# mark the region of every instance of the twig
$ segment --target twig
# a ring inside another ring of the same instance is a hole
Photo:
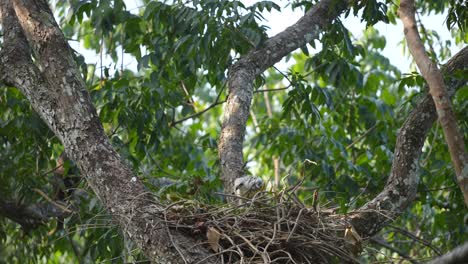
[[[39,176],[41,177],[46,176],[46,175],[55,171],[63,166],[63,163],[59,165],[52,169],[40,174]]]
[[[306,208],[302,208],[299,212],[296,218],[293,228],[289,234],[286,240],[286,242],[290,242],[289,241],[291,237],[294,233],[298,225],[298,223],[303,212]]]
[[[81,256],[80,251],[77,247],[77,246],[74,242],[71,236],[70,235],[68,228],[66,226],[65,230],[66,236],[68,240],[69,241],[73,251],[76,257],[79,264],[83,263],[82,257]]]
[[[389,225],[389,227],[397,231],[403,235],[412,239],[419,242],[427,247],[428,247],[434,251],[438,256],[442,255],[442,253],[439,249],[434,246],[428,241],[421,238],[406,230],[402,228],[391,225]]]
[[[124,68],[124,48],[123,44],[124,46],[125,32],[127,31],[123,30],[121,32],[121,47],[122,45],[121,50],[121,74],[123,74]]]
[[[451,185],[453,186],[448,186],[437,188],[432,188],[421,190],[421,192],[428,192],[439,191],[444,190],[453,189],[457,187],[456,185]]]
[[[380,239],[374,238],[376,237],[371,237],[370,240],[375,243],[392,251],[395,252],[402,257],[402,258],[407,260],[412,263],[419,263],[409,256],[404,252],[399,249],[396,248],[385,242]]]
[[[176,121],[172,121],[172,122],[170,125],[170,127],[174,127],[176,125],[181,123],[185,121],[199,116],[203,114],[213,108],[221,104],[224,104],[226,101],[226,99],[221,101],[219,101],[221,95],[226,85],[226,83],[225,83],[218,94],[216,99],[213,103],[203,110],[199,112],[186,117]]]
[[[435,141],[437,137],[439,125],[439,122],[436,123],[436,129],[435,127],[432,143],[431,142],[429,150],[426,155],[426,156],[421,163],[425,167],[430,157],[431,152],[432,152]]]
[[[101,88],[103,77],[103,56],[104,38],[104,34],[103,31],[101,36],[100,51],[100,86]]]
[[[233,252],[238,254],[238,252],[234,250],[230,249],[226,249],[226,250],[221,251],[214,254],[211,254],[197,262],[194,264],[198,264],[205,263],[205,261],[213,257],[215,257],[219,255],[221,255],[221,257],[224,253],[229,252]]]
[[[49,202],[63,211],[67,213],[73,213],[73,211],[69,209],[55,201],[54,201],[48,196],[43,191],[36,188],[31,189],[40,195],[44,198]]]
[[[289,89],[291,86],[290,84],[289,86],[280,88],[264,89],[259,89],[254,91],[254,93],[260,93],[264,92],[262,93],[271,92],[280,91]]]
[[[350,149],[352,147],[364,138],[374,130],[378,124],[377,121],[373,126],[364,132],[364,134],[363,134],[356,139],[350,144],[347,147],[346,145],[346,149]]]
[[[263,92],[266,108],[268,117],[271,119],[273,116],[272,110],[268,94],[266,91],[267,90],[264,90],[264,94]]]
[[[278,170],[280,170],[279,165],[280,167],[280,160],[277,156],[273,156],[274,177],[274,190],[277,191],[280,187],[280,174],[279,176],[280,171]],[[271,120],[273,117],[272,108],[270,102],[269,97],[267,92],[265,92],[263,93],[268,116]]]
[[[240,256],[241,260],[241,263],[244,256],[244,255],[242,251],[239,246],[239,245],[236,244],[232,239],[232,238],[225,234],[222,234],[222,236],[228,240],[232,245],[232,246],[237,248],[239,256]]]
[[[171,233],[168,225],[167,214],[168,209],[178,203],[174,203],[165,208],[164,213],[164,217],[166,224],[166,229],[169,237],[174,247],[177,251],[184,262],[186,264],[188,264],[187,260],[185,259],[184,255],[181,251],[179,247],[174,241],[173,237]]]
[[[436,55],[435,50],[433,46],[430,42],[429,40],[427,31],[420,17],[418,12],[415,12],[418,19],[419,24],[421,28],[421,33],[425,36],[428,41],[429,49],[431,53],[432,53],[435,58]]]
[[[259,124],[255,114],[252,110],[249,110],[250,115],[252,119],[253,125],[254,123],[254,129],[255,127],[256,132],[260,132]]]
[[[120,123],[118,124],[117,125],[113,130],[109,136],[109,138],[111,138],[116,134],[118,129],[120,128]]]
[[[279,223],[275,223],[273,226],[273,233],[271,238],[265,247],[263,252],[266,253],[270,245],[271,245],[275,238],[277,233],[277,224]]]
[[[266,264],[270,263],[265,253],[258,250],[258,248],[253,245],[250,240],[249,240],[245,237],[239,233],[234,231],[234,235],[235,234],[247,243],[247,244],[255,253],[260,255],[264,261],[265,264]]]
[[[281,71],[275,66],[273,64],[273,68],[277,71],[282,75],[283,75],[284,78],[287,79],[291,86],[293,83],[286,74],[285,74]]]
[[[182,88],[184,92],[187,97],[189,102],[195,110],[195,105],[194,101],[192,97],[189,93],[183,81],[180,81],[181,85]]]

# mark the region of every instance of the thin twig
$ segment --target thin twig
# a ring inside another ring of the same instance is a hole
[[[293,83],[294,82],[290,80],[289,77],[280,70],[275,66],[273,64],[273,68],[277,71],[282,75],[283,75],[284,78],[287,79],[291,86]]]
[[[289,89],[292,86],[290,85],[286,87],[277,88],[267,89],[259,89],[254,91],[254,93],[270,92],[280,91]]]
[[[46,194],[43,191],[36,188],[31,189],[40,195],[44,198],[49,202],[63,211],[67,213],[73,213],[73,211],[69,209],[64,206],[53,200]]]
[[[258,121],[255,114],[252,110],[251,108],[249,111],[249,112],[252,119],[253,124],[255,129],[257,133],[260,132],[260,129]]]
[[[374,237],[371,237],[370,240],[375,243],[392,251],[397,253],[399,255],[404,259],[412,263],[419,263],[409,256],[404,252],[400,250],[381,240]]]
[[[302,208],[299,212],[296,218],[293,228],[289,234],[286,240],[286,242],[290,242],[289,241],[291,237],[294,233],[297,227],[301,216],[303,212],[306,208]]]
[[[432,142],[429,147],[430,147],[429,150],[426,155],[426,158],[423,159],[421,163],[425,167],[430,157],[430,155],[433,149],[434,144],[435,146],[435,141],[437,137],[438,133],[439,124],[441,123],[437,122],[436,124],[436,128],[435,128]]]
[[[70,244],[75,255],[79,264],[83,263],[82,257],[81,256],[80,251],[77,247],[77,246],[74,242],[72,237],[71,237],[68,229],[66,226],[65,231],[65,233],[67,238],[70,243]]]
[[[279,172],[280,174],[280,167],[279,169],[280,164],[280,160],[277,156],[273,156],[274,177],[274,182],[273,186],[274,190],[275,191],[279,190],[280,186],[280,177]],[[271,119],[273,118],[273,114],[272,109],[270,102],[269,97],[267,92],[263,92],[266,108],[268,117]]]
[[[39,176],[41,177],[46,176],[46,175],[55,171],[63,166],[63,163],[59,165],[52,169],[40,174]]]
[[[218,94],[216,99],[213,103],[203,110],[199,112],[183,118],[179,120],[175,121],[173,121],[170,125],[170,127],[174,127],[176,125],[181,123],[185,121],[199,116],[203,114],[213,108],[221,104],[224,104],[226,101],[226,99],[219,101],[221,95],[225,87],[226,83],[225,83]]]
[[[429,192],[438,191],[452,189],[457,188],[457,186],[455,185],[451,185],[453,186],[446,186],[438,188],[432,188],[421,190],[421,192]]]
[[[376,122],[373,126],[364,132],[364,134],[363,134],[356,139],[350,144],[347,147],[346,145],[346,149],[350,149],[352,147],[367,136],[368,135],[377,127],[378,123]]]
[[[267,257],[266,259],[266,254],[258,250],[258,248],[253,245],[250,240],[249,240],[245,237],[239,233],[234,231],[235,234],[247,243],[247,244],[255,253],[260,255],[264,261],[265,264],[269,263]]]
[[[184,82],[180,80],[181,86],[185,94],[186,95],[189,102],[195,110],[195,103],[192,97],[188,91],[186,87]]]
[[[389,225],[389,227],[397,231],[403,235],[412,239],[416,241],[433,250],[439,256],[443,254],[439,249],[434,246],[428,241],[421,238],[406,230],[402,228],[391,225]]]
[[[169,237],[174,247],[177,251],[184,262],[186,264],[188,264],[187,260],[185,259],[184,255],[181,251],[179,247],[174,241],[173,237],[170,231],[169,227],[167,223],[168,223],[167,216],[168,209],[172,206],[173,206],[177,203],[174,203],[170,205],[164,210],[164,217],[166,224],[166,229]]]
[[[421,28],[421,34],[425,35],[425,39],[426,38],[428,42],[427,44],[429,45],[429,49],[433,56],[436,56],[435,50],[433,46],[430,42],[429,40],[427,31],[419,15],[419,12],[415,12],[416,15],[419,23],[419,25]]]

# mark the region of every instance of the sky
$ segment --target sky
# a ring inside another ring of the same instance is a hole
[[[387,24],[380,22],[374,26],[380,34],[386,37],[386,46],[382,53],[386,57],[390,60],[390,62],[404,73],[414,71],[414,66],[410,65],[412,60],[408,54],[403,54],[403,48],[401,42],[404,37],[403,32],[403,27],[400,21],[397,19],[397,25]],[[283,8],[281,12],[274,10],[270,13],[264,12],[265,21],[261,22],[270,28],[267,32],[270,37],[275,35],[294,23],[303,15],[303,11],[298,9],[292,11],[290,7],[284,7],[288,4],[288,0],[276,0],[277,1],[273,1]],[[446,17],[444,14],[433,15],[420,17],[427,30],[433,30],[437,32],[443,41],[451,39],[451,34],[443,23]],[[355,39],[359,39],[363,34],[365,28],[365,24],[360,22],[359,18],[349,14],[348,18],[344,19],[343,23],[354,36]],[[92,64],[98,63],[99,57],[93,51],[85,50],[81,43],[71,42],[70,45],[84,56],[87,63]],[[134,12],[138,12],[138,8],[141,4],[140,0],[126,0],[127,10]],[[128,55],[124,57],[124,65],[131,70],[136,71],[137,66],[137,62]],[[293,62],[287,63],[283,60],[275,66],[282,70],[286,70]],[[104,58],[103,66],[108,66],[112,63],[111,58]],[[248,6],[259,1],[253,0],[242,0]],[[462,48],[453,46],[451,47],[452,55]]]

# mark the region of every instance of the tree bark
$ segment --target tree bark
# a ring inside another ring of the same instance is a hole
[[[401,0],[398,12],[404,26],[404,31],[409,49],[422,75],[426,81],[429,87],[429,91],[434,101],[438,117],[443,129],[446,140],[457,177],[458,184],[464,196],[466,206],[468,207],[468,154],[465,149],[465,145],[463,136],[460,132],[454,115],[450,98],[446,90],[443,77],[435,62],[430,59],[426,52],[418,31],[415,16],[415,7],[414,0]]]
[[[233,189],[235,179],[241,177],[243,174],[244,163],[242,150],[247,118],[248,120],[253,91],[253,82],[255,78],[284,57],[291,52],[318,38],[319,34],[337,17],[348,7],[349,0],[322,0],[314,6],[296,23],[277,35],[267,40],[264,45],[250,52],[229,68],[228,81],[229,94],[225,108],[221,134],[218,147],[222,176],[226,193],[234,193],[234,187]]]
[[[194,263],[210,257],[210,252],[193,238],[178,231],[170,231],[164,222],[164,207],[158,204],[150,194],[146,192],[143,185],[122,160],[112,147],[103,129],[79,71],[73,59],[72,53],[45,0],[1,0],[0,5],[0,15],[4,33],[4,45],[0,54],[0,77],[5,83],[19,88],[31,103],[33,107],[63,143],[69,157],[74,160],[91,187],[120,226],[123,233],[131,238],[145,253],[153,261],[161,263]],[[212,258],[203,261],[203,263],[216,263]],[[32,55],[36,58],[37,67],[31,59]]]

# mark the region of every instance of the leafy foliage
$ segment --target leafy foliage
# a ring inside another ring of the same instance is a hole
[[[244,1],[202,0],[164,2],[144,0],[139,8],[128,10],[123,0],[57,0],[52,3],[66,38],[78,40],[87,49],[95,51],[100,58],[107,56],[113,61],[109,64],[87,65],[83,56],[77,54],[76,59],[105,129],[113,145],[152,192],[162,199],[175,200],[189,197],[215,203],[222,199],[212,193],[223,190],[219,180],[217,141],[221,125],[222,103],[227,95],[226,82],[228,68],[240,57],[267,40],[265,13],[292,7],[307,10],[317,1],[292,1],[292,6],[282,7],[271,1],[260,1],[248,7]],[[321,204],[332,203],[343,212],[360,206],[380,192],[390,171],[397,131],[412,108],[425,93],[423,80],[416,72],[402,73],[381,54],[387,40],[372,26],[378,23],[395,23],[396,6],[390,1],[357,1],[349,12],[335,21],[321,36],[319,41],[310,43],[289,57],[289,69],[285,72],[270,68],[256,83],[251,116],[249,120],[244,151],[247,171],[272,183],[274,176],[272,157],[279,158],[283,186],[305,179],[299,195],[307,204],[312,202],[312,190],[319,189]],[[81,181],[67,201],[79,212],[61,221],[53,220],[26,234],[12,221],[0,217],[0,262],[21,263],[25,261],[61,263],[79,259],[85,262],[113,261],[120,263],[145,259],[119,231],[85,183]],[[47,201],[34,188],[40,189],[50,197],[54,197],[53,171],[63,148],[18,90],[10,87],[0,89],[0,189],[2,198],[17,201],[22,204],[32,204]],[[421,182],[418,191],[418,201],[393,225],[416,232],[443,252],[464,241],[463,200],[459,192],[440,128],[434,126],[423,150]],[[456,43],[467,43],[466,5],[457,1],[418,1],[418,9],[422,14],[447,13],[446,26],[453,30]],[[389,228],[381,235],[390,243],[404,252],[412,252],[416,258],[433,256],[434,251],[419,243],[416,250],[404,241],[409,239],[395,229]],[[425,30],[421,34],[433,57],[442,60],[449,59],[449,42],[442,42],[436,32]],[[461,130],[468,131],[468,91],[465,86],[453,99]],[[346,27],[345,16],[356,15],[366,24],[360,37],[353,36]],[[362,257],[364,261],[385,259],[384,255],[370,251]],[[158,182],[162,177],[170,179],[176,183],[162,188]],[[137,72],[130,71],[125,63],[137,63]],[[378,248],[384,254],[391,255],[388,249]],[[466,78],[466,74],[458,73],[458,78]]]

